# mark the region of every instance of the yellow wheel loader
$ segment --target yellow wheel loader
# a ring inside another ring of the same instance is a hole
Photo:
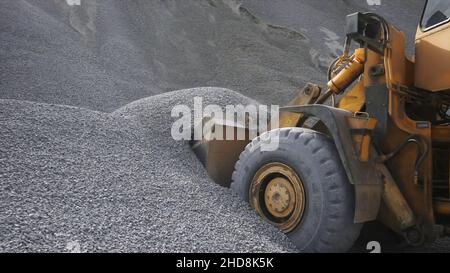
[[[279,126],[252,139],[238,141],[204,140],[193,144],[194,150],[200,155],[210,175],[223,186],[229,186],[251,205],[262,218],[287,234],[302,252],[336,252],[348,250],[358,237],[364,224],[378,222],[398,234],[410,245],[421,245],[433,242],[438,236],[450,235],[450,0],[429,0],[426,4],[416,36],[414,58],[405,56],[405,35],[375,13],[355,13],[346,17],[346,39],[343,54],[330,65],[326,87],[309,83],[288,106],[280,108]],[[265,138],[277,135],[279,148],[269,151],[262,149]]]

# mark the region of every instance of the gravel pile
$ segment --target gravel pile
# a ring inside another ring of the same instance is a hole
[[[339,54],[345,15],[355,10],[368,10],[380,12],[412,36],[422,0],[411,1],[407,7],[401,0],[383,1],[381,7],[365,5],[370,1],[348,0],[283,0],[215,0],[191,1],[171,0],[159,1],[81,0],[81,6],[69,6],[69,0],[1,0],[0,5],[0,251],[150,251],[154,252],[193,251],[291,252],[296,251],[285,236],[261,221],[249,207],[227,189],[215,185],[185,143],[173,141],[170,136],[170,109],[177,104],[191,104],[193,96],[204,96],[204,103],[231,104],[252,102],[249,97],[265,103],[284,104],[307,82],[324,82],[324,70],[330,59]],[[450,242],[442,240],[430,247],[416,251],[447,251]],[[219,86],[235,90],[204,88],[167,92],[198,86]]]
[[[14,100],[0,100],[0,146],[2,167],[0,191],[0,251],[91,251],[212,252],[261,252],[269,251],[282,252],[295,250],[286,237],[274,228],[262,222],[251,209],[228,189],[222,188],[211,181],[186,143],[173,141],[170,136],[171,120],[167,119],[174,104],[191,104],[193,95],[202,95],[206,102],[219,104],[245,102],[246,98],[229,90],[209,88],[199,88],[168,93],[138,101],[111,114],[107,114],[73,107],[33,103]]]
[[[345,16],[355,12],[374,12],[381,15],[391,24],[404,31],[408,40],[408,52],[413,54],[414,43],[414,39],[418,23],[420,19],[425,0],[409,0],[406,6],[404,0],[390,0],[386,1],[368,0],[293,0],[274,1],[268,0],[242,0],[242,7],[248,9],[260,20],[270,24],[281,25],[300,32],[308,38],[313,46],[311,50],[312,58],[316,63],[327,67],[330,59],[341,53],[346,31]],[[381,2],[381,6],[376,4]]]
[[[293,94],[307,82],[322,80],[324,75],[314,66],[309,53],[311,46],[308,39],[298,32],[265,24],[241,8],[236,1],[226,0],[180,1],[176,0],[160,1],[136,0],[132,1],[110,0],[81,0],[81,6],[68,6],[65,0],[1,0],[0,5],[0,90],[0,98],[6,98],[69,105],[109,112],[137,99],[170,91],[201,86],[218,86],[232,89],[252,98],[273,103],[284,103],[290,100]]]

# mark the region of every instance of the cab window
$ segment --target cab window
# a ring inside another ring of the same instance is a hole
[[[442,24],[450,20],[450,0],[428,0],[423,14],[421,22],[421,26],[423,30],[427,30],[434,27]]]

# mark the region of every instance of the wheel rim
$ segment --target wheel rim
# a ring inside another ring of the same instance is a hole
[[[257,171],[253,178],[250,189],[250,202],[252,206],[258,213],[262,217],[268,222],[277,227],[286,233],[292,231],[300,222],[304,212],[305,206],[305,193],[303,183],[300,178],[294,170],[285,164],[278,162],[274,162],[265,165]]]

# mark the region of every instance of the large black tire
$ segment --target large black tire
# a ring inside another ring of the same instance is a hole
[[[311,130],[302,128],[283,128],[264,133],[273,135],[279,134],[279,147],[273,151],[266,151],[260,150],[266,135],[257,138],[247,145],[235,166],[235,170],[233,174],[231,188],[242,197],[245,201],[249,201],[249,191],[255,173],[264,165],[274,162],[280,162],[292,168],[302,180],[305,194],[305,205],[303,215],[299,224],[287,234],[301,252],[344,252],[350,249],[358,237],[362,225],[353,223],[354,213],[354,190],[347,177],[334,144],[327,136]]]

